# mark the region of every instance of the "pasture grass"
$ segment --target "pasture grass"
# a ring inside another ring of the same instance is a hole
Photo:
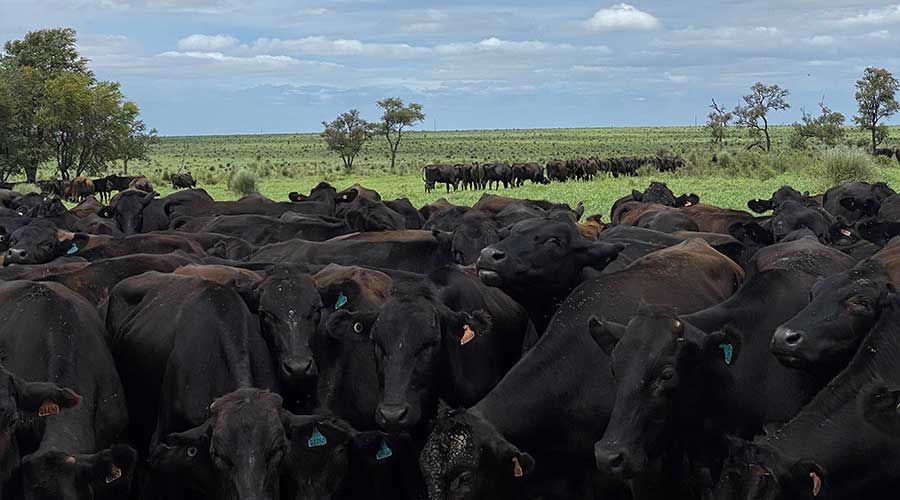
[[[746,151],[748,141],[743,132],[733,128],[725,153],[710,148],[706,131],[701,127],[656,127],[413,132],[404,136],[395,170],[390,169],[386,147],[378,137],[369,141],[356,160],[353,173],[345,174],[339,158],[328,151],[318,134],[163,137],[153,148],[148,162],[132,164],[131,173],[147,175],[161,194],[172,192],[167,175],[183,171],[191,172],[200,186],[222,201],[241,197],[227,187],[230,175],[244,168],[256,174],[258,192],[276,200],[286,200],[290,191],[306,193],[320,181],[328,181],[340,190],[357,182],[380,192],[385,199],[408,197],[416,207],[443,197],[456,204],[473,204],[481,195],[481,191],[444,192],[442,184],[432,194],[425,194],[419,168],[427,164],[500,161],[517,162],[600,156],[675,154],[686,157],[688,165],[682,172],[661,174],[645,168],[637,178],[600,177],[591,182],[556,183],[489,192],[522,198],[535,198],[574,204],[583,200],[588,214],[600,213],[607,217],[613,201],[635,189],[643,190],[652,179],[666,182],[676,194],[694,192],[705,202],[731,208],[744,208],[748,198],[766,198],[781,185],[789,184],[802,191],[821,192],[829,187],[836,172],[825,169],[823,158],[828,152],[814,149],[794,151],[788,147],[790,127],[773,127],[773,152]],[[870,179],[885,181],[900,188],[900,167],[896,160],[874,159],[872,170],[862,169]],[[866,136],[857,129],[847,128],[846,145],[854,146],[865,142]],[[900,127],[892,127],[886,146],[897,146]],[[711,162],[714,153],[720,161]]]

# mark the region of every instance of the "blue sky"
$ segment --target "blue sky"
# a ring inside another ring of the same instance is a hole
[[[775,115],[775,123],[796,121],[802,108],[815,111],[819,99],[849,116],[854,113],[853,84],[867,65],[878,65],[900,74],[900,5],[897,1],[815,0],[666,0],[615,2],[496,0],[443,2],[396,0],[277,1],[273,0],[0,0],[0,39],[20,38],[27,30],[68,25],[79,31],[79,45],[100,78],[121,81],[127,96],[141,106],[146,122],[166,134],[197,134],[317,131],[321,123],[354,106],[370,118],[378,117],[374,102],[384,96],[397,96],[422,103],[428,115],[427,128],[459,129],[652,125],[688,125],[704,121],[711,97],[732,107],[746,89],[757,80],[789,88],[792,109]]]

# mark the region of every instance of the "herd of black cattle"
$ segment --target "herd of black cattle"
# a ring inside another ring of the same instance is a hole
[[[501,184],[505,188],[522,186],[526,181],[536,184],[548,184],[552,181],[565,182],[569,180],[591,181],[597,174],[608,174],[614,176],[635,176],[642,166],[649,165],[661,172],[674,171],[685,166],[685,160],[680,157],[658,156],[627,156],[602,159],[595,157],[548,161],[545,167],[535,162],[510,164],[504,163],[436,164],[423,166],[422,175],[426,192],[431,192],[438,183],[444,183],[447,191],[462,189],[484,190],[489,188],[498,189]]]
[[[242,500],[401,499],[874,499],[896,498],[900,477],[900,298],[895,289],[900,267],[900,196],[883,183],[849,182],[816,196],[783,186],[770,199],[749,201],[750,212],[704,205],[694,193],[677,196],[657,182],[616,201],[607,224],[578,206],[486,195],[471,208],[440,201],[415,209],[407,199],[387,200],[358,184],[340,192],[325,182],[282,203],[258,195],[235,201],[215,201],[201,188],[159,197],[151,189],[125,189],[104,205],[91,196],[70,210],[55,196],[0,190],[0,464],[2,499],[238,499]]]

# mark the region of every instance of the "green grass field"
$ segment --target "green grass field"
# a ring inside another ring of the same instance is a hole
[[[357,159],[354,174],[344,174],[339,157],[327,151],[318,134],[164,137],[152,150],[149,163],[132,165],[131,172],[148,175],[162,195],[171,191],[163,179],[173,172],[192,171],[199,184],[217,199],[234,199],[239,196],[227,190],[226,179],[232,170],[241,166],[258,172],[260,193],[277,200],[286,200],[290,191],[306,192],[322,179],[330,182],[340,189],[357,182],[377,190],[386,198],[407,197],[417,206],[445,197],[453,203],[472,204],[482,192],[464,191],[445,194],[442,185],[432,194],[425,194],[419,170],[424,164],[480,161],[545,161],[588,156],[648,155],[663,152],[682,155],[689,160],[688,170],[675,174],[649,173],[637,178],[601,177],[589,183],[575,182],[501,190],[502,194],[524,198],[537,198],[570,203],[585,202],[587,213],[607,214],[613,201],[634,189],[644,189],[651,179],[666,182],[676,193],[695,192],[703,201],[726,207],[743,208],[748,199],[768,196],[781,185],[789,184],[801,190],[820,191],[829,185],[814,167],[818,157],[815,151],[789,151],[786,146],[789,127],[776,127],[773,132],[775,150],[770,154],[744,152],[748,140],[735,136],[728,145],[738,165],[726,170],[708,163],[713,154],[703,127],[651,127],[643,128],[552,129],[483,131],[419,132],[405,136],[395,171],[390,171],[386,149],[378,137],[371,140]],[[881,159],[875,177],[900,187],[900,164]],[[854,129],[848,135],[848,141],[854,143],[865,137]],[[891,131],[891,137],[900,137],[900,127]]]

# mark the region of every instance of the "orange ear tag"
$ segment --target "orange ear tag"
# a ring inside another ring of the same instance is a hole
[[[115,481],[121,477],[122,473],[121,469],[114,464],[111,464],[110,472],[106,479],[106,483],[111,483]]]
[[[463,335],[460,341],[460,345],[464,345],[470,342],[475,339],[475,334],[469,325],[464,325],[463,331]]]
[[[514,465],[514,477],[519,478],[523,477],[524,476],[524,472],[521,466],[517,457],[512,457],[512,461]]]
[[[41,406],[38,411],[38,417],[45,417],[49,416],[56,415],[60,412],[59,406],[51,401],[45,401]]]
[[[812,493],[814,497],[818,496],[821,490],[822,484],[821,478],[814,472],[810,472],[809,476],[812,480],[813,484]]]

